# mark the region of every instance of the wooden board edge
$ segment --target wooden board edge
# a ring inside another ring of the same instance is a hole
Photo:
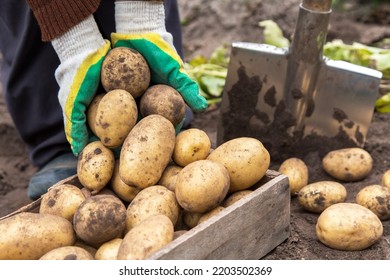
[[[39,208],[41,203],[42,197],[41,195],[41,197],[22,207],[2,217],[0,217],[0,221],[4,220],[10,217],[23,212],[30,212],[37,211]],[[74,184],[78,186],[79,186],[79,182],[77,174],[72,176],[68,177],[56,183],[51,187],[49,189],[62,184]]]
[[[152,254],[148,259],[153,260],[165,259],[164,257],[168,254],[173,250],[181,246],[190,239],[201,232],[208,229],[207,228],[211,225],[219,221],[226,216],[231,214],[233,211],[237,211],[241,207],[256,197],[269,190],[277,184],[280,184],[288,186],[288,177],[275,171],[270,171],[269,176],[274,178],[263,184],[259,184],[253,193],[249,194],[220,212],[203,223],[190,230],[168,244],[158,251]],[[287,238],[289,234],[286,231],[286,236],[283,240]],[[288,197],[290,194],[288,191]],[[288,209],[290,206],[288,204]]]

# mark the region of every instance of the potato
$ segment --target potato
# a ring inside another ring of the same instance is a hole
[[[86,198],[97,195],[103,195],[103,194],[107,195],[111,195],[115,197],[119,198],[116,193],[112,191],[109,187],[110,186],[106,186],[96,194],[92,194],[92,192],[86,188],[84,186],[81,190]]]
[[[66,246],[62,247],[56,248],[48,252],[42,256],[39,260],[94,260],[93,254],[92,256],[91,253],[84,249],[80,247],[76,246]]]
[[[77,187],[73,185],[69,184],[62,184],[49,188],[48,192],[43,195],[40,205],[39,212],[40,213],[58,215],[72,222],[74,214],[80,205],[85,199],[85,197],[81,190]]]
[[[177,126],[182,121],[185,116],[186,105],[181,95],[172,87],[167,85],[161,84],[155,84],[157,85],[150,86],[141,97],[139,105],[141,116],[144,117],[153,114],[157,114],[163,116],[172,122],[173,126]]]
[[[86,188],[92,191],[92,195],[98,192],[105,187],[110,180],[112,176],[114,170],[115,158],[113,151],[104,146],[101,141],[95,141],[90,143],[83,149],[78,158],[77,171],[78,178],[81,184]]]
[[[91,103],[88,105],[87,110],[86,117],[87,115],[87,122],[89,127],[95,136],[96,134],[96,114],[97,116],[98,105],[105,94],[106,93],[100,93],[95,95]]]
[[[384,173],[381,179],[381,185],[385,186],[390,188],[390,170],[388,170],[385,172]]]
[[[132,228],[139,224],[148,217],[154,215],[159,214],[163,214],[172,220],[173,225],[175,225],[178,219],[181,209],[178,203],[174,192],[170,191],[166,187],[158,185],[154,185],[144,189],[140,191],[127,207],[126,216],[126,231],[128,231]]]
[[[96,252],[95,256],[94,256],[96,260],[116,260],[117,258],[118,251],[123,239],[121,238],[116,238],[102,244],[98,249]]]
[[[190,228],[190,229],[194,227],[198,224],[200,217],[204,214],[200,213],[195,213],[184,210],[183,213],[183,220],[184,224]]]
[[[172,241],[174,234],[174,227],[171,221],[167,216],[160,214],[151,216],[129,231],[125,236],[118,250],[117,260],[141,260],[146,259],[153,253],[157,251]]]
[[[164,186],[170,190],[174,192],[175,190],[175,185],[178,173],[182,170],[183,167],[179,166],[178,166],[175,164],[169,164],[164,170],[161,177],[158,182],[158,184]]]
[[[94,256],[97,251],[97,248],[94,247],[85,243],[85,242],[79,239],[77,239],[74,245],[75,246],[79,247],[87,251],[93,256]]]
[[[72,245],[76,242],[76,237],[71,223],[66,219],[62,217],[50,214],[24,212],[15,215],[0,221],[0,260],[36,260],[53,249],[64,246]]]
[[[356,203],[347,203],[338,203],[330,206],[321,213],[317,221],[316,228],[316,233],[319,240],[321,242],[327,246],[334,249],[350,251],[363,250],[369,247],[380,240],[383,234],[383,226],[379,218],[370,210]]]
[[[138,122],[130,132],[126,138],[121,150],[120,157],[119,173],[122,180],[127,184],[142,189],[156,184],[161,177],[162,173],[170,162],[175,143],[175,130],[171,122],[164,117],[157,115],[149,115]]]
[[[90,192],[93,192],[85,187],[83,187],[80,189],[83,194],[85,197],[86,198],[90,197],[91,195],[92,197],[92,193]],[[103,189],[104,191],[104,188]]]
[[[243,191],[238,191],[229,195],[224,201],[222,205],[223,207],[227,207],[233,204],[237,201],[249,194],[253,192],[252,190],[241,190]]]
[[[183,167],[193,162],[198,160],[202,160],[206,159],[210,152],[211,145],[211,141],[208,135],[203,130],[196,128],[192,128],[181,131],[176,137],[176,141],[172,157],[176,164]]]
[[[306,210],[315,213],[320,213],[328,207],[334,204],[344,202],[347,196],[347,191],[345,187],[341,184],[337,182],[333,181],[318,181],[307,185],[300,189],[298,193],[298,201],[301,206]]]
[[[290,190],[291,195],[296,196],[300,189],[308,184],[309,177],[309,173],[308,168],[304,161],[295,157],[284,160],[280,166],[278,171],[288,177]]]
[[[136,123],[138,116],[138,111],[136,102],[132,95],[126,91],[121,89],[117,89],[108,92],[103,96],[97,106],[98,106],[95,118],[95,124],[94,126],[95,134],[106,147],[115,148],[122,145],[127,135]]]
[[[177,176],[175,190],[177,200],[182,208],[190,212],[201,213],[207,212],[220,204],[228,193],[230,182],[229,174],[226,168],[220,163],[209,160],[199,160],[189,164],[182,169]]]
[[[73,224],[77,236],[87,244],[94,246],[99,246],[103,243],[115,238],[119,238],[123,236],[123,232],[125,228],[126,212],[126,208],[121,200],[113,195],[99,194],[88,198],[82,203],[74,215]]]
[[[355,147],[356,148],[348,148],[340,149],[332,151],[325,155],[322,161],[322,165],[324,170],[331,176],[336,179],[343,181],[347,181],[351,182],[358,181],[364,178],[371,172],[373,165],[373,160],[370,154],[366,151],[364,149]]]
[[[217,206],[217,207],[205,213],[204,212],[200,218],[199,217],[198,224],[199,224],[203,222],[216,215],[225,209],[223,206]]]
[[[234,192],[246,189],[252,186],[264,176],[270,164],[270,154],[259,140],[249,137],[240,137],[228,141],[218,146],[206,159],[218,162],[224,165],[229,172],[230,180],[230,187],[229,192]]]
[[[124,183],[119,174],[119,158],[115,163],[113,174],[109,185],[112,190],[118,197],[124,201],[129,202],[131,202],[138,193],[141,190],[133,186],[128,185]]]
[[[188,230],[177,230],[179,231],[174,231],[174,233],[173,240],[188,232]]]
[[[109,52],[104,59],[101,70],[101,82],[106,92],[116,89],[122,89],[127,91],[135,98],[141,96],[149,86],[150,82],[150,69],[144,57],[137,51],[133,49],[124,47],[116,47]]]
[[[373,184],[375,185],[370,185],[365,187],[359,191],[356,197],[356,203],[363,206],[367,208],[373,212],[382,220],[390,220],[390,188],[384,186]]]

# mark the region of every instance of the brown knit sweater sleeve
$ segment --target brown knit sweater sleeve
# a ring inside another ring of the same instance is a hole
[[[26,0],[32,11],[40,27],[43,41],[49,41],[61,35],[96,11],[100,3],[100,0]]]

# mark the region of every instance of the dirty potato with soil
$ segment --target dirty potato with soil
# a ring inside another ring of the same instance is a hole
[[[158,184],[164,186],[170,190],[174,192],[175,190],[175,185],[178,173],[184,168],[173,163],[171,163],[165,168],[158,182]]]
[[[356,147],[354,148],[347,148],[335,150],[331,151],[323,157],[322,162],[323,169],[331,176],[336,179],[344,181],[352,182],[361,180],[367,176],[371,172],[373,165],[373,160],[370,154],[365,150],[361,148]]]
[[[117,260],[117,256],[119,248],[123,240],[122,238],[115,238],[113,239],[108,241],[102,244],[97,250],[94,256],[95,260]]]
[[[198,221],[198,224],[200,224],[204,222],[214,216],[218,214],[226,208],[222,206],[218,206],[213,209],[207,212],[202,214]]]
[[[146,219],[126,233],[120,246],[119,246],[117,258],[119,260],[142,260],[148,258],[152,254],[162,248],[173,240],[174,232],[174,227],[170,219],[164,215],[160,214],[151,216]]]
[[[105,187],[110,180],[112,176],[114,169],[115,161],[115,157],[113,151],[103,145],[102,141],[95,141],[88,144],[87,145],[78,156],[77,171],[78,178],[81,184],[86,188],[92,191],[92,193],[96,193]]]
[[[37,260],[48,252],[56,248],[64,246],[69,246],[74,244],[76,240],[76,236],[73,229],[72,223],[62,217],[50,214],[23,212],[0,221],[0,260]]]
[[[295,157],[285,159],[280,166],[278,171],[288,177],[290,190],[291,195],[296,196],[300,189],[308,184],[309,177],[309,173],[308,168],[304,161]]]
[[[181,209],[178,203],[176,198],[175,193],[163,186],[158,185],[154,185],[144,189],[140,191],[137,195],[131,202],[127,208],[126,215],[126,231],[128,231],[139,224],[148,217],[153,215],[162,214],[166,216],[171,220],[173,225],[175,225],[178,219]]]
[[[102,96],[100,100],[97,104],[96,114],[93,115],[94,109],[92,109],[91,117],[95,120],[88,120],[89,124],[94,122],[93,126],[95,134],[106,147],[115,148],[122,145],[127,135],[136,123],[138,116],[138,110],[136,102],[132,95],[126,91],[121,89],[117,89],[108,92]]]
[[[318,238],[321,242],[329,247],[334,249],[350,251],[363,250],[371,246],[382,238],[383,231],[383,226],[379,218],[370,210],[356,203],[344,203],[346,202],[332,205],[323,211],[318,218],[316,226],[316,233]]]
[[[77,246],[66,246],[62,247],[56,248],[48,252],[42,256],[39,260],[94,260],[94,258],[92,254],[85,249],[82,248]]]
[[[386,170],[383,174],[381,180],[381,185],[385,186],[390,188],[390,170]]]
[[[103,243],[115,238],[119,238],[122,237],[125,226],[126,212],[126,208],[122,201],[113,195],[99,194],[88,198],[83,202],[75,213],[73,221],[74,229],[78,237],[87,244],[94,246],[99,246]]]
[[[184,210],[183,211],[183,221],[185,225],[191,229],[191,228],[195,227],[198,223],[200,218],[203,214],[201,213],[197,213],[191,212]]]
[[[318,181],[307,185],[300,189],[298,193],[298,201],[301,206],[306,210],[315,213],[320,213],[330,206],[334,204],[344,202],[347,196],[347,191],[345,187],[340,183],[333,181]]]
[[[98,107],[98,105],[105,94],[106,93],[98,93],[97,95],[96,93],[90,104],[88,105],[86,115],[87,119],[87,123],[93,134],[96,135],[96,118]]]
[[[181,131],[176,137],[176,141],[172,157],[176,164],[183,167],[195,161],[200,160],[205,160],[210,153],[211,145],[211,141],[209,137],[203,130],[196,128],[191,128],[186,130]]]
[[[227,196],[222,205],[223,207],[227,207],[233,204],[241,199],[246,196],[252,193],[254,191],[246,189],[248,190],[245,190],[239,191],[229,194],[231,195]]]
[[[141,115],[143,117],[153,114],[157,114],[163,116],[169,120],[175,127],[180,124],[183,119],[185,115],[186,106],[184,100],[180,94],[172,87],[167,85],[161,84],[157,84],[148,88],[142,96],[140,100],[139,106]]]
[[[376,214],[382,221],[390,219],[390,188],[375,184],[371,185],[365,187],[359,191],[356,197],[356,203],[363,206],[367,208]]]
[[[53,187],[48,190],[43,196],[40,204],[39,213],[51,214],[60,216],[72,222],[73,221],[73,217],[78,208],[85,199],[84,195],[80,188],[70,184],[62,184]]]
[[[109,188],[121,199],[126,202],[131,202],[139,192],[141,190],[133,186],[127,185],[121,178],[119,174],[119,164],[120,160],[116,158],[113,174],[109,183]]]
[[[120,155],[119,174],[123,181],[127,184],[142,189],[156,184],[160,178],[163,172],[170,162],[175,144],[175,130],[171,122],[162,116],[153,114],[142,119],[135,125],[126,138],[122,147]]]
[[[230,186],[230,179],[228,171],[221,163],[209,160],[198,160],[189,164],[182,169],[177,176],[175,190],[177,200],[182,208],[190,212],[201,213],[209,211],[219,205],[223,201],[227,194]]]
[[[151,77],[149,67],[143,56],[137,51],[133,49],[125,47],[115,47],[106,56],[102,64],[101,73],[101,82],[106,92],[116,89],[122,89],[127,91],[135,98],[141,96],[149,86]]]
[[[230,179],[230,185],[229,192],[234,192],[250,188],[264,176],[270,165],[270,154],[260,141],[257,139],[249,137],[240,137],[228,141],[220,145],[213,150],[207,158],[209,160],[221,163],[228,171]]]

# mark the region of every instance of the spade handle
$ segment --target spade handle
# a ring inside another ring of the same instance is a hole
[[[284,95],[287,109],[297,118],[295,127],[293,130],[301,132],[304,128],[304,122],[305,118],[310,117],[315,108],[314,99],[316,85],[319,72],[324,59],[322,53],[323,47],[325,43],[331,11],[331,0],[304,0],[300,5],[298,18],[292,42],[290,48],[287,72],[284,91]]]
[[[332,2],[331,0],[303,0],[302,5],[306,9],[318,12],[327,12],[331,10]]]

